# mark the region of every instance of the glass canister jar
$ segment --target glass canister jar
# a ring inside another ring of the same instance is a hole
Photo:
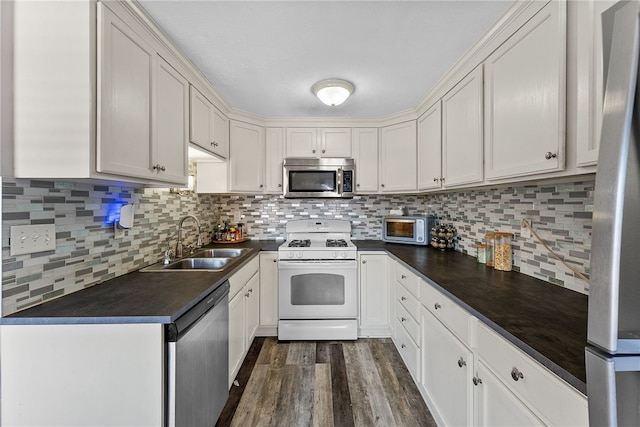
[[[494,265],[494,253],[493,255],[494,247],[494,243],[495,233],[489,233],[485,235],[483,244],[484,243],[486,246],[486,266],[491,267],[495,266]]]
[[[494,256],[494,267],[496,270],[507,271],[511,271],[513,262],[512,249],[513,234],[508,232],[499,232],[495,233]]]
[[[477,262],[479,263],[486,264],[487,260],[487,245],[483,243],[478,243],[477,246]]]

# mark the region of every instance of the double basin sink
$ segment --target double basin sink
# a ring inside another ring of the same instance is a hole
[[[237,249],[201,249],[189,256],[175,260],[166,265],[160,262],[139,270],[142,272],[154,272],[195,271],[211,271],[220,272],[232,266],[245,254],[251,251],[251,248],[241,248]]]

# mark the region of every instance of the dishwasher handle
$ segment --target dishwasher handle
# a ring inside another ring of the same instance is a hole
[[[212,292],[182,315],[172,323],[167,325],[166,330],[166,341],[171,342],[175,342],[193,325],[211,309],[227,298],[230,288],[229,280],[226,280]]]

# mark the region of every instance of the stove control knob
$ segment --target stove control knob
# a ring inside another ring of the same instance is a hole
[[[342,258],[346,258],[346,252],[342,251],[340,254],[341,259]]]
[[[301,251],[297,251],[299,252],[296,252],[296,256],[297,258],[301,258],[303,257],[303,253]]]
[[[289,258],[293,258],[294,257],[294,253],[292,252],[288,252],[288,256]]]
[[[337,258],[338,254],[335,250],[333,253],[332,251],[332,258],[335,258],[333,259]]]

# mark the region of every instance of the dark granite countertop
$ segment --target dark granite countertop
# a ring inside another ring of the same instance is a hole
[[[181,272],[132,272],[82,290],[2,318],[0,322],[4,324],[127,323],[171,323],[213,291],[261,251],[276,251],[282,241],[268,240],[270,241],[248,241],[231,245],[227,244],[209,245],[207,247],[253,248],[254,250],[244,255],[235,267],[225,272],[199,272],[195,271]]]
[[[585,348],[586,344],[588,296],[515,272],[501,272],[477,263],[475,258],[458,252],[443,252],[427,247],[385,243],[378,241],[354,241],[360,251],[375,250],[386,250],[392,257],[407,264],[413,271],[526,353],[555,373],[581,392],[586,394]]]
[[[584,361],[584,348],[586,344],[587,296],[548,283],[516,272],[500,272],[477,263],[475,258],[456,252],[440,252],[428,247],[368,241],[354,241],[360,251],[386,251],[394,258],[404,263],[417,274],[521,349],[586,395],[586,377]],[[245,247],[254,249],[241,260],[236,267],[224,273],[208,272],[132,272],[108,281],[0,319],[1,324],[125,323],[168,323],[172,322],[211,292],[261,251],[276,251],[282,241],[271,240],[267,241],[249,241],[231,245],[211,245],[207,247]]]

